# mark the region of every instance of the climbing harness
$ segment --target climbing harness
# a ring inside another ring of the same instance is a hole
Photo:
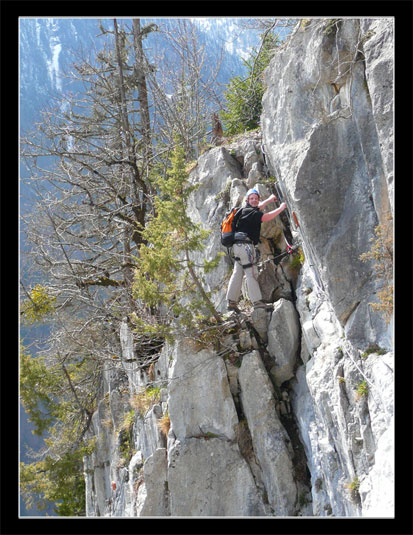
[[[248,246],[245,248],[248,258],[249,262],[246,264],[241,264],[241,260],[239,257],[233,256],[231,258],[239,263],[244,270],[252,267],[255,265],[257,265],[260,257],[260,252],[258,248],[254,247],[250,239],[245,235],[244,240],[240,235],[245,233],[235,233],[239,236],[235,243],[241,244],[245,244]],[[254,249],[255,255],[253,252]]]
[[[240,265],[245,269],[246,269],[255,265],[259,268],[270,262],[274,262],[279,259],[292,254],[296,253],[299,248],[298,244],[293,246],[289,244],[286,239],[287,246],[286,250],[277,255],[267,254],[266,255],[268,258],[265,260],[259,261],[261,256],[260,250],[257,247],[256,250],[257,258],[255,262],[243,265]],[[240,262],[240,258],[232,255],[232,248],[227,248],[227,252],[230,259],[236,261]]]
[[[257,264],[255,263],[249,263],[247,264],[241,264],[241,266],[244,270],[253,266]],[[240,258],[234,256],[233,259],[238,262],[240,263]]]

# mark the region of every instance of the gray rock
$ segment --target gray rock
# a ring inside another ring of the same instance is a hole
[[[248,174],[247,183],[248,188],[252,188],[255,184],[261,181],[262,181],[263,177],[262,173],[260,169],[260,165],[259,162],[254,162],[252,165],[250,170]]]
[[[182,442],[177,441],[170,453],[168,468],[168,477],[170,497],[170,506],[171,516],[225,516],[263,516],[265,512],[264,504],[256,488],[250,468],[239,452],[237,445],[227,440],[206,437],[186,439]]]
[[[146,498],[140,512],[140,516],[169,516],[169,496],[168,483],[167,456],[165,448],[159,448],[146,460],[143,468],[146,491]]]
[[[380,206],[381,202],[387,203],[387,197],[393,212],[393,122],[394,118],[393,111],[393,75],[394,49],[393,45],[394,21],[391,17],[387,19],[364,19],[360,21],[360,31],[362,37],[366,68],[366,79],[369,92],[374,119],[377,130],[384,167],[387,188],[376,188],[376,205]]]
[[[278,386],[293,377],[299,343],[300,330],[300,326],[297,313],[293,305],[289,300],[281,299],[274,304],[274,309],[268,329],[268,351],[274,359],[275,363],[272,371]]]
[[[344,20],[330,27],[331,21],[325,20],[311,21],[308,27],[297,29],[291,39],[274,57],[266,72],[268,89],[263,98],[262,132],[270,167],[281,181],[286,192],[291,210],[296,211],[300,224],[299,230],[305,257],[315,270],[320,287],[327,292],[335,312],[343,326],[360,302],[368,300],[377,289],[370,266],[359,259],[360,254],[368,250],[375,226],[389,205],[386,196],[382,155],[362,60],[356,53],[362,37],[358,20]],[[381,42],[386,55],[392,46],[391,33],[387,32],[387,40]],[[384,327],[377,317],[373,326],[377,335]],[[391,138],[392,132],[386,129],[386,134]],[[363,323],[366,316],[358,319]],[[381,54],[376,47],[375,54]]]
[[[359,489],[360,496],[363,507],[363,517],[371,517],[375,518],[388,517],[394,517],[394,434],[394,425],[392,420],[385,431],[380,437],[377,444],[377,450],[375,454],[374,464],[368,476],[361,481]]]
[[[162,415],[162,411],[160,405],[153,405],[143,417],[136,417],[133,433],[135,446],[142,454],[144,459],[146,459],[154,453],[158,448],[162,448],[165,444],[165,440],[160,431],[157,422]]]
[[[244,413],[247,419],[252,439],[254,451],[258,462],[261,468],[269,502],[276,516],[286,516],[294,514],[297,496],[297,491],[292,462],[292,449],[289,437],[279,419],[275,407],[274,391],[258,352],[255,351],[244,356],[239,374],[239,379],[241,390],[241,400]]]
[[[95,450],[85,463],[86,485],[86,512],[87,516],[104,516],[106,512],[108,501],[111,497],[112,493],[111,484],[111,462],[115,447],[115,440],[110,428],[101,423],[107,420],[109,412],[105,401],[101,401],[98,410],[92,417],[92,425],[89,431],[91,435],[96,437],[96,446]]]
[[[267,334],[267,312],[252,313],[252,320],[275,359],[273,370],[277,387],[287,381],[293,412],[311,476],[311,503],[299,505],[309,497],[305,483],[297,478],[297,467],[289,438],[282,424],[285,416],[258,352],[247,353],[255,345],[244,325],[238,340],[234,334],[224,333],[221,341],[238,353],[243,365],[220,358],[212,349],[200,350],[188,340],[166,343],[154,367],[152,380],[135,359],[133,335],[126,320],[122,322],[120,333],[121,357],[103,365],[102,395],[87,435],[96,438],[97,449],[85,459],[86,516],[280,516],[289,515],[391,517],[394,513],[393,369],[392,329],[368,303],[375,302],[380,281],[376,281],[372,263],[360,262],[360,255],[370,249],[375,226],[393,206],[393,19],[310,19],[299,23],[290,38],[277,50],[266,72],[267,89],[263,99],[262,132],[247,133],[229,144],[209,150],[200,157],[188,180],[198,186],[189,199],[188,216],[211,232],[204,251],[192,255],[195,267],[224,251],[219,241],[219,225],[227,209],[241,203],[249,186],[257,186],[263,198],[270,194],[260,149],[263,141],[270,174],[276,178],[290,209],[296,212],[301,226],[290,225],[294,241],[303,247],[305,263],[295,274],[285,258],[279,265],[269,262],[260,267],[259,281],[265,301],[276,302]],[[134,419],[129,452],[121,451],[118,429],[128,409],[128,398],[153,382],[163,390],[159,404]],[[225,293],[230,273],[228,257],[202,279],[218,311],[225,312]],[[285,249],[280,217],[262,225],[260,248],[263,260],[277,248]],[[169,411],[171,425],[166,441],[156,422]],[[389,352],[359,358],[370,343],[377,343]],[[368,384],[366,395],[359,397],[356,390],[363,379]],[[348,486],[358,478],[359,492],[351,496]]]
[[[268,333],[267,335],[268,327],[268,310],[260,308],[254,308],[251,314],[251,321],[261,340],[265,345],[268,340]]]
[[[210,433],[229,439],[235,439],[235,431],[238,419],[230,389],[225,365],[222,359],[212,350],[199,350],[183,342],[178,342],[174,351],[174,365],[170,383],[168,404],[172,428],[177,439],[182,440],[188,437]]]

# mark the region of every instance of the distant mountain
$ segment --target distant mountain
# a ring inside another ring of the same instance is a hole
[[[22,130],[26,130],[40,117],[39,111],[51,104],[52,97],[68,89],[67,82],[62,74],[74,60],[72,51],[82,49],[88,53],[93,50],[102,48],[106,38],[100,36],[99,19],[63,18],[21,18],[19,31],[20,41],[20,124]],[[258,31],[241,30],[236,24],[236,19],[220,18],[215,19],[191,19],[199,28],[200,41],[206,46],[208,56],[213,65],[222,46],[225,52],[224,58],[218,80],[219,84],[227,84],[230,78],[245,71],[242,60],[259,41]],[[148,55],[155,55],[165,43],[161,35],[154,32],[144,42]],[[142,19],[143,24],[151,22],[173,29],[176,19]],[[130,20],[125,22],[131,24]]]
[[[87,49],[95,42],[98,31],[97,21],[93,19],[58,19],[36,18],[21,18],[19,31],[20,47],[20,120],[21,130],[27,130],[40,116],[40,110],[48,106],[54,95],[58,94],[64,90],[65,84],[62,74],[64,69],[72,62],[71,50],[83,47]]]
[[[82,88],[64,76],[71,66],[78,58],[92,56],[103,47],[107,39],[114,39],[111,34],[101,35],[100,22],[107,28],[110,21],[101,19],[63,18],[26,18],[22,17],[19,22],[19,52],[20,130],[21,134],[28,133],[41,118],[40,112],[55,105],[54,98],[68,91],[75,93]],[[222,62],[216,81],[216,92],[222,97],[226,85],[232,77],[246,72],[242,58],[247,57],[252,48],[259,44],[259,31],[241,30],[236,23],[236,19],[223,18],[199,19],[190,19],[199,30],[199,41],[205,49],[207,61],[215,69],[223,50]],[[156,62],[160,56],[173,60],[172,53],[162,31],[151,33],[144,41],[144,49],[150,61]],[[179,19],[142,19],[142,25],[152,22],[174,34]],[[22,208],[30,194],[25,185],[21,184]],[[131,19],[119,19],[119,25],[126,24],[130,29],[132,25]],[[21,177],[27,177],[26,169],[21,165]],[[174,66],[169,62],[168,67]]]

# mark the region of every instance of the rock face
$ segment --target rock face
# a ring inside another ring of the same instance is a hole
[[[300,328],[298,314],[291,302],[282,298],[276,302],[272,316],[268,328],[268,351],[274,358],[275,364],[271,370],[278,386],[290,379],[294,376],[295,367],[300,338]]]
[[[125,318],[121,328],[122,359],[105,368],[102,398],[92,420],[91,433],[96,439],[96,451],[85,460],[87,516],[212,517],[296,516],[389,517],[394,516],[393,375],[392,327],[372,307],[379,285],[371,265],[360,261],[360,255],[368,251],[375,227],[392,209],[392,72],[393,20],[304,20],[275,55],[266,72],[267,89],[263,100],[262,129],[203,153],[189,177],[198,187],[190,199],[189,213],[192,219],[212,231],[204,252],[193,258],[195,266],[221,252],[219,226],[226,209],[240,203],[247,189],[256,184],[263,198],[279,189],[288,200],[289,215],[261,225],[259,280],[265,302],[273,303],[273,309],[246,313],[237,320],[225,315],[227,328],[222,337],[220,349],[181,337],[174,343],[166,343],[150,368],[141,368],[135,354],[133,332]],[[225,314],[225,292],[233,264],[226,256],[215,270],[205,276],[204,283],[218,311]],[[284,232],[303,249],[304,263],[297,264],[297,255],[280,255],[285,249]],[[242,308],[249,312],[247,287],[243,287]],[[299,227],[293,223],[292,212],[297,216]]]
[[[204,439],[192,438],[181,443],[177,441],[170,451],[168,471],[172,516],[264,516],[264,506],[256,488],[250,468],[241,455],[236,445],[222,439],[205,437]]]
[[[254,352],[244,356],[242,361],[239,376],[242,404],[249,426],[256,456],[262,471],[269,502],[278,516],[287,516],[294,513],[297,496],[297,488],[294,479],[294,472],[292,464],[293,453],[288,435],[277,415],[274,392],[270,379],[258,353]]]
[[[173,355],[174,362],[169,389],[169,415],[173,423],[173,430],[178,441],[194,436],[211,434],[232,441],[235,437],[236,425],[238,421],[236,410],[230,391],[226,369],[223,359],[217,356],[215,352],[210,350],[203,350],[196,352],[184,343],[176,344]]]
[[[359,332],[358,325],[369,325],[371,341],[376,341],[386,330],[380,317],[376,317],[366,305],[377,290],[377,283],[371,276],[371,267],[359,260],[360,253],[368,249],[374,228],[391,209],[392,159],[392,109],[391,104],[392,70],[389,62],[393,49],[392,19],[377,21],[339,20],[309,21],[298,26],[291,39],[275,56],[266,72],[267,91],[263,99],[262,129],[264,145],[272,171],[283,186],[292,210],[299,214],[299,228],[305,256],[312,265],[319,287],[326,292],[335,314],[351,340],[357,343],[365,340],[365,327]],[[384,96],[373,96],[381,93],[377,86],[385,86]],[[382,143],[384,130],[389,141]]]

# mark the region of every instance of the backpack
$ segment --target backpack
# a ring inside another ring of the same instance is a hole
[[[221,244],[226,247],[231,247],[234,243],[234,237],[237,223],[242,210],[242,208],[233,207],[230,211],[226,213],[224,218],[221,224]]]

